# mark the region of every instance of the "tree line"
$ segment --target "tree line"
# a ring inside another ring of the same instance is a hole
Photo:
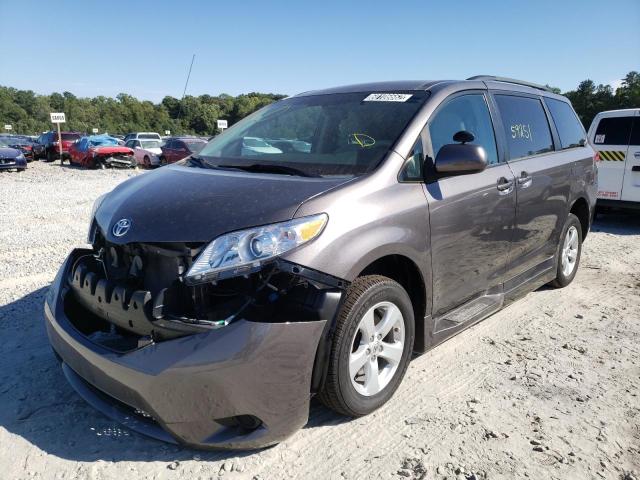
[[[138,99],[126,93],[122,93],[113,98],[102,96],[90,98],[80,98],[69,92],[40,95],[30,90],[20,90],[10,87],[0,86],[0,131],[5,124],[11,124],[14,132],[24,134],[37,134],[52,129],[49,112],[64,112],[66,117],[65,130],[91,132],[93,128],[98,128],[100,133],[122,134],[138,131],[152,131],[162,133],[167,130],[174,134],[214,135],[217,131],[217,119],[227,119],[230,125],[263,106],[285,97],[287,95],[254,92],[233,97],[225,94],[217,96],[204,95],[198,96],[186,96],[181,100],[168,95],[159,103]]]
[[[162,133],[167,130],[174,134],[212,135],[218,133],[216,123],[217,119],[227,119],[230,125],[256,110],[286,95],[254,92],[233,97],[227,94],[215,95],[185,96],[182,100],[168,95],[159,103],[138,99],[123,92],[114,98],[102,96],[90,98],[80,98],[67,91],[48,95],[37,94],[30,90],[21,90],[10,87],[0,86],[0,127],[11,123],[14,133],[35,134],[51,129],[49,112],[65,112],[67,122],[63,128],[74,131],[91,132],[94,127],[101,132],[120,134],[136,131],[153,131]],[[583,80],[576,89],[564,93],[571,101],[586,130],[595,116],[600,111],[624,108],[640,107],[640,73],[632,71],[625,76],[619,87],[614,90],[610,85],[597,85],[591,80]],[[552,88],[559,94],[561,89]]]

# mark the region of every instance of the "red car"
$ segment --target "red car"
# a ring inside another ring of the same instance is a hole
[[[162,153],[160,157],[160,164],[164,165],[176,162],[185,158],[195,153],[199,153],[207,143],[207,141],[196,137],[172,137],[166,140],[165,145],[161,147]]]
[[[38,138],[37,142],[39,146],[36,150],[37,156],[45,157],[50,162],[60,158],[60,151],[58,143],[58,135],[57,131],[50,131],[43,134]],[[82,133],[77,132],[62,131],[61,134],[63,159],[70,159],[69,150],[72,144],[82,137]]]
[[[134,156],[134,152],[131,148],[120,146],[117,139],[106,135],[85,136],[71,145],[69,149],[70,163],[89,168],[99,168],[104,169],[108,167],[119,168],[135,168],[137,164]]]

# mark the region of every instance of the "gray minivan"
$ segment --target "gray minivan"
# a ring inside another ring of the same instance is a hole
[[[69,382],[91,405],[133,429],[156,438],[202,448],[255,448],[280,442],[306,423],[312,395],[339,413],[353,417],[368,414],[388,401],[402,380],[413,352],[424,352],[541,285],[567,286],[577,274],[582,242],[589,231],[596,198],[596,156],[568,100],[534,84],[486,76],[460,81],[408,81],[365,84],[304,93],[272,104],[252,114],[209,142],[199,153],[173,165],[129,179],[95,202],[89,233],[90,248],[74,249],[62,266],[44,302],[47,332]],[[258,139],[264,147],[247,150],[246,139]]]

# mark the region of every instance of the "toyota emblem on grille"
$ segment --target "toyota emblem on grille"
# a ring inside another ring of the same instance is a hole
[[[115,237],[122,237],[128,232],[130,228],[132,223],[130,219],[123,218],[114,224],[112,228],[112,232]]]

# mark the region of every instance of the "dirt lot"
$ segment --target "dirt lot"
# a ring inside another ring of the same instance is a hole
[[[597,478],[630,480],[640,475],[640,215],[612,215],[598,220],[585,245],[581,267],[574,284],[563,290],[540,289],[434,350],[413,360],[400,390],[384,408],[365,418],[350,420],[337,416],[314,401],[308,426],[279,446],[257,452],[200,452],[163,444],[123,429],[85,404],[68,386],[48,346],[42,319],[43,297],[63,258],[73,246],[84,242],[92,200],[135,173],[123,171],[85,171],[35,162],[24,174],[0,173],[0,464],[0,478],[81,478],[112,479],[145,478],[224,479],[345,478],[469,479],[498,478],[581,479]]]

